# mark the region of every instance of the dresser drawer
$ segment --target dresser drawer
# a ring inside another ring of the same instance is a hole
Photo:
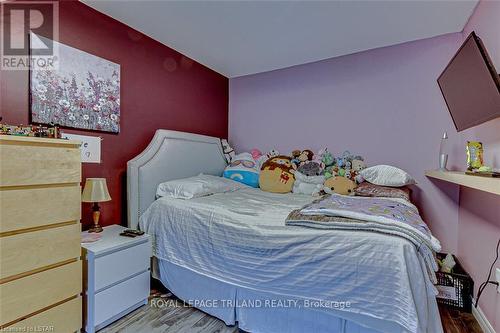
[[[0,280],[9,277],[72,259],[80,258],[80,237],[81,227],[79,223],[42,230],[23,233],[0,237]]]
[[[45,143],[33,141],[31,142],[0,142],[0,153],[2,161],[0,164],[0,186],[13,186],[38,185],[64,183],[79,183],[81,179],[81,167],[80,163],[81,157],[80,151],[77,146],[73,146],[63,143],[43,144]]]
[[[135,274],[144,271],[150,267],[151,246],[149,241],[148,241],[112,253],[107,255],[100,256],[95,259],[95,286],[94,290],[98,291],[101,289]]]
[[[100,292],[95,295],[95,324],[96,326],[137,304],[147,299],[150,291],[150,274],[148,270],[123,282],[113,286]]]
[[[81,297],[77,297],[33,316],[7,327],[5,331],[8,332],[43,332],[60,333],[79,332],[82,324],[82,301]]]
[[[0,284],[0,325],[8,323],[67,299],[80,294],[82,286],[82,266],[81,261],[79,261],[68,264],[8,282]]]
[[[8,232],[16,230],[32,228],[47,225],[72,221],[76,221],[80,219],[81,204],[81,192],[79,184],[72,185],[24,188],[0,188],[0,210],[2,219],[0,223],[0,233]]]

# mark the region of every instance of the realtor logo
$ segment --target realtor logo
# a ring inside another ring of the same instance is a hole
[[[57,58],[54,40],[58,40],[58,2],[54,1],[18,1],[12,2],[0,0],[1,13],[0,17],[1,19],[1,68],[4,70],[24,70],[35,67],[38,69],[54,69]]]

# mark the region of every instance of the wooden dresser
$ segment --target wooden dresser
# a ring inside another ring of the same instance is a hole
[[[80,331],[82,320],[82,269],[80,241],[80,230],[81,194],[80,190],[81,170],[79,142],[63,140],[9,136],[0,135],[0,331],[19,332],[71,332]]]

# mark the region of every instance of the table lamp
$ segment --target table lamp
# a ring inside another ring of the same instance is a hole
[[[85,184],[84,189],[82,195],[82,202],[88,202],[93,203],[92,207],[93,215],[93,219],[94,225],[87,232],[94,232],[98,233],[103,231],[102,227],[99,224],[100,211],[99,202],[104,202],[112,200],[108,191],[105,178],[87,178]]]

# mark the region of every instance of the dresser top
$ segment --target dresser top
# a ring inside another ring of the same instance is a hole
[[[26,136],[8,135],[0,135],[0,142],[16,142],[30,144],[54,144],[59,145],[78,146],[82,145],[80,141],[61,139],[48,138],[30,137]]]
[[[96,256],[111,252],[117,251],[126,248],[142,243],[147,242],[150,237],[146,234],[134,238],[122,236],[118,235],[122,232],[128,228],[118,225],[113,225],[111,226],[107,226],[103,228],[102,237],[101,239],[95,242],[89,243],[82,243],[81,246],[89,252]]]

